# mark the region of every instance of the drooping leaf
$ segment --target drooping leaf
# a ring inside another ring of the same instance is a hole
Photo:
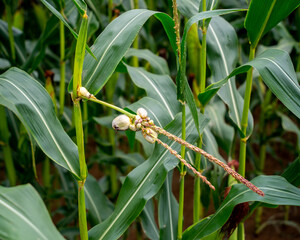
[[[238,39],[236,33],[234,29],[227,21],[220,17],[214,17],[210,22],[207,32],[207,60],[212,74],[211,79],[213,83],[225,78],[226,78],[235,67],[238,59]],[[241,122],[243,111],[244,100],[238,91],[236,87],[235,79],[231,78],[218,92],[218,96],[225,102],[229,109],[229,115],[232,120],[241,132]],[[247,137],[251,134],[253,127],[253,118],[251,113],[249,110],[248,114]],[[201,104],[206,104],[206,101]]]
[[[163,105],[167,111],[165,114],[168,114],[173,120],[176,113],[180,112],[180,103],[177,101],[175,93],[176,93],[176,87],[171,78],[167,75],[159,75],[150,73],[146,71],[142,68],[136,68],[126,65],[129,74],[134,83],[139,87],[145,89],[148,96],[159,101]]]
[[[91,217],[93,224],[94,225],[98,224],[102,222],[107,218],[108,218],[113,211],[113,206],[112,204],[107,198],[102,191],[97,181],[92,175],[88,175],[87,179],[86,180],[84,190],[86,202],[86,208],[89,210],[88,213]]]
[[[164,181],[168,172],[178,164],[178,160],[165,149],[156,144],[154,152],[148,160],[133,170],[126,178],[119,195],[115,210],[111,216],[104,222],[96,226],[89,231],[89,235],[90,239],[117,239],[129,226],[134,219],[139,215],[147,201],[158,192]],[[181,138],[181,114],[177,114],[175,119],[165,128],[170,132]],[[198,134],[195,134],[190,114],[187,117],[187,141],[194,142],[197,138]],[[179,152],[180,146],[172,142],[165,137],[160,137],[162,141],[166,143],[174,149]]]
[[[173,30],[174,24],[172,18],[165,14],[144,9],[137,9],[126,12],[111,22],[99,36],[91,48],[98,60],[97,61],[89,55],[86,55],[83,68],[84,74],[82,85],[88,89],[90,93],[95,95],[100,91],[114,71],[134,40],[137,34],[145,22],[153,15],[160,20],[165,30],[173,48],[176,49],[176,38]]]
[[[34,138],[37,143],[47,156],[63,167],[73,173],[75,177],[79,179],[79,164],[77,147],[63,129],[55,114],[53,103],[47,92],[40,84],[24,71],[16,68],[11,68],[0,76],[0,103],[14,112],[19,118],[28,131]]]
[[[247,13],[245,21],[245,27],[247,30],[251,45],[255,48],[259,40],[272,28],[285,18],[295,9],[300,5],[300,1],[298,0],[291,1],[279,0],[266,0],[262,1],[258,0],[251,0],[248,12]]]
[[[64,240],[63,236],[58,231],[55,227],[43,202],[39,195],[31,185],[28,184],[15,187],[7,188],[0,186],[0,238],[4,240],[19,239],[53,239]]]
[[[228,80],[230,78],[238,74],[246,72],[252,67],[254,67],[258,71],[262,78],[264,82],[281,102],[292,112],[300,119],[300,89],[299,85],[294,68],[289,55],[284,51],[276,49],[267,50],[258,56],[253,60],[237,68],[233,71],[224,79],[207,87],[204,93],[198,95],[205,98],[212,98],[216,93]]]
[[[235,205],[245,202],[253,201],[257,201],[270,204],[279,205],[287,205],[300,206],[300,189],[297,188],[289,183],[283,178],[279,176],[262,176],[257,177],[251,181],[254,184],[258,187],[266,194],[262,197],[252,191],[242,184],[237,184],[233,185],[228,195],[216,212],[216,213],[191,226],[185,231],[183,235],[183,239],[187,240],[191,240],[200,239],[211,234],[221,228],[226,221],[229,217]]]
[[[170,71],[169,70],[168,65],[165,59],[156,55],[152,52],[147,49],[138,49],[130,48],[127,52],[125,56],[127,58],[134,56],[138,57],[139,58],[147,60],[153,69],[154,73],[164,75],[170,75]]]

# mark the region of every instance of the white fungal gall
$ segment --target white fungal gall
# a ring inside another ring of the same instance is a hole
[[[80,87],[78,91],[78,95],[81,96],[88,98],[89,98],[93,95],[92,94],[88,92],[88,90],[84,87]]]
[[[135,116],[135,121],[139,122],[141,119],[142,118],[138,115]]]
[[[135,125],[136,124],[130,124],[129,127],[129,129],[133,131],[137,131],[137,129]]]
[[[146,130],[145,128],[144,137],[147,141],[151,143],[155,143],[155,139],[156,140],[158,136],[157,131],[156,133],[153,129],[147,128]]]
[[[139,108],[138,110],[137,108],[137,115],[138,115],[142,118],[146,118],[148,114],[147,115],[147,111],[143,108]]]
[[[113,129],[118,130],[119,130],[123,131],[128,129],[131,123],[131,122],[130,118],[126,115],[123,114],[118,116],[112,121],[112,125]]]

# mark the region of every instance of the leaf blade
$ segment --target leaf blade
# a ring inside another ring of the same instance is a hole
[[[26,128],[35,139],[38,144],[45,153],[47,155],[57,163],[73,173],[76,178],[80,179],[79,174],[78,152],[77,147],[65,132],[62,127],[56,116],[52,100],[46,91],[41,85],[25,72],[16,68],[11,68],[0,76],[0,103],[9,108],[20,118]]]

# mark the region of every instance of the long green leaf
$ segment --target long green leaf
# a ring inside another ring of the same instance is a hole
[[[91,48],[98,60],[97,61],[88,55],[86,56],[83,69],[84,71],[83,86],[87,88],[89,92],[95,94],[99,92],[108,80],[127,51],[141,28],[148,18],[153,15],[160,20],[169,38],[171,44],[174,49],[176,49],[176,39],[173,27],[174,27],[174,23],[171,17],[163,13],[161,13],[144,9],[136,9],[124,13],[109,24],[96,40],[94,44]]]
[[[44,240],[53,239],[64,240],[63,236],[57,231],[42,200],[37,192],[30,184],[7,188],[0,186],[0,237],[2,240],[33,239],[42,239]]]
[[[89,235],[90,239],[116,239],[129,227],[131,223],[140,213],[146,203],[161,187],[165,179],[168,172],[178,164],[178,160],[165,149],[157,144],[156,146],[153,155],[144,163],[136,168],[127,176],[120,192],[114,213],[104,222],[101,224],[96,226],[89,231]],[[181,114],[177,114],[174,121],[171,122],[166,129],[181,138]],[[193,142],[197,139],[198,135],[193,133],[195,133],[190,115],[187,118],[187,141]],[[180,147],[179,145],[172,142],[163,136],[161,140],[171,146],[174,150],[179,151]]]
[[[19,118],[43,151],[48,156],[58,164],[65,168],[74,174],[75,177],[79,179],[79,167],[77,147],[65,132],[57,118],[54,109],[53,102],[45,89],[40,84],[24,71],[16,68],[11,68],[0,76],[0,103],[14,112]]]
[[[236,33],[234,29],[227,21],[220,17],[214,17],[210,22],[207,32],[207,60],[211,70],[212,76],[211,78],[212,82],[216,82],[227,77],[230,73],[235,67],[238,59],[238,39]],[[244,101],[242,97],[238,91],[236,87],[235,79],[231,78],[218,92],[219,97],[225,102],[229,109],[229,115],[232,120],[241,132],[241,122],[243,110]],[[253,118],[251,113],[249,110],[248,115],[248,120],[247,137],[251,134],[253,127]]]
[[[235,206],[240,203],[252,201],[257,201],[270,204],[277,205],[289,205],[300,206],[300,190],[289,183],[283,178],[279,176],[260,176],[250,181],[254,184],[261,189],[266,195],[262,197],[252,191],[242,184],[235,184],[231,189],[229,194],[216,212],[216,213],[210,216],[190,227],[185,231],[183,235],[183,239],[190,240],[200,239],[216,231],[221,228],[223,224],[227,221],[234,207]]]
[[[300,5],[300,1],[298,0],[289,1],[283,0],[263,0],[265,1],[257,0],[251,0],[249,8],[245,21],[245,28],[247,29],[249,38],[252,46],[255,48],[258,42],[261,38],[265,34],[272,28],[285,18],[295,9]]]
[[[284,51],[276,49],[270,49],[257,56],[255,59],[237,68],[226,78],[218,82],[207,87],[206,91],[200,97],[207,98],[211,98],[228,80],[230,78],[238,74],[246,72],[252,67],[256,68],[265,83],[284,105],[300,119],[300,88],[297,79],[295,71],[289,55]]]
[[[149,63],[153,69],[154,73],[159,74],[163,74],[161,75],[167,74],[165,75],[170,75],[170,71],[169,70],[168,65],[165,59],[156,55],[152,52],[147,49],[138,49],[130,48],[127,52],[125,56],[127,58],[132,57],[130,56],[135,56],[139,58],[144,59],[149,62]]]

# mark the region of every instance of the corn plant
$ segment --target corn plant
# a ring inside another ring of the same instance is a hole
[[[299,147],[300,89],[297,75],[300,70],[299,40],[289,33],[288,21],[293,13],[298,19],[300,1],[252,0],[249,4],[229,6],[225,1],[191,0],[156,1],[112,2],[73,0],[42,1],[28,6],[17,1],[6,0],[2,3],[4,20],[0,20],[1,53],[0,98],[0,124],[1,156],[6,178],[1,178],[0,197],[0,239],[79,239],[126,239],[135,224],[137,239],[245,239],[244,222],[255,210],[258,234],[263,208],[277,205],[300,206],[299,175]],[[279,139],[295,160],[277,175],[263,175],[270,142]],[[186,187],[193,187],[193,216],[183,216]],[[37,33],[34,29],[26,28],[25,11],[29,11],[38,20],[35,26],[39,25],[37,39],[28,38],[28,33]],[[180,176],[178,203],[172,190],[173,171],[177,166]],[[294,132],[298,139],[289,145],[283,135],[287,132]],[[239,206],[246,209],[236,222],[232,220]],[[254,123],[254,106],[261,110],[256,129]],[[187,174],[194,176],[194,186],[187,186],[185,182]],[[216,211],[208,217],[205,213],[211,203]],[[246,160],[251,161],[256,171],[246,170]],[[193,219],[193,224],[184,230],[186,218]],[[253,147],[255,142],[259,143],[258,157]],[[100,168],[101,178],[93,176]],[[227,198],[221,197],[226,188]],[[25,46],[24,33],[28,40]],[[58,213],[64,216],[57,220]]]

